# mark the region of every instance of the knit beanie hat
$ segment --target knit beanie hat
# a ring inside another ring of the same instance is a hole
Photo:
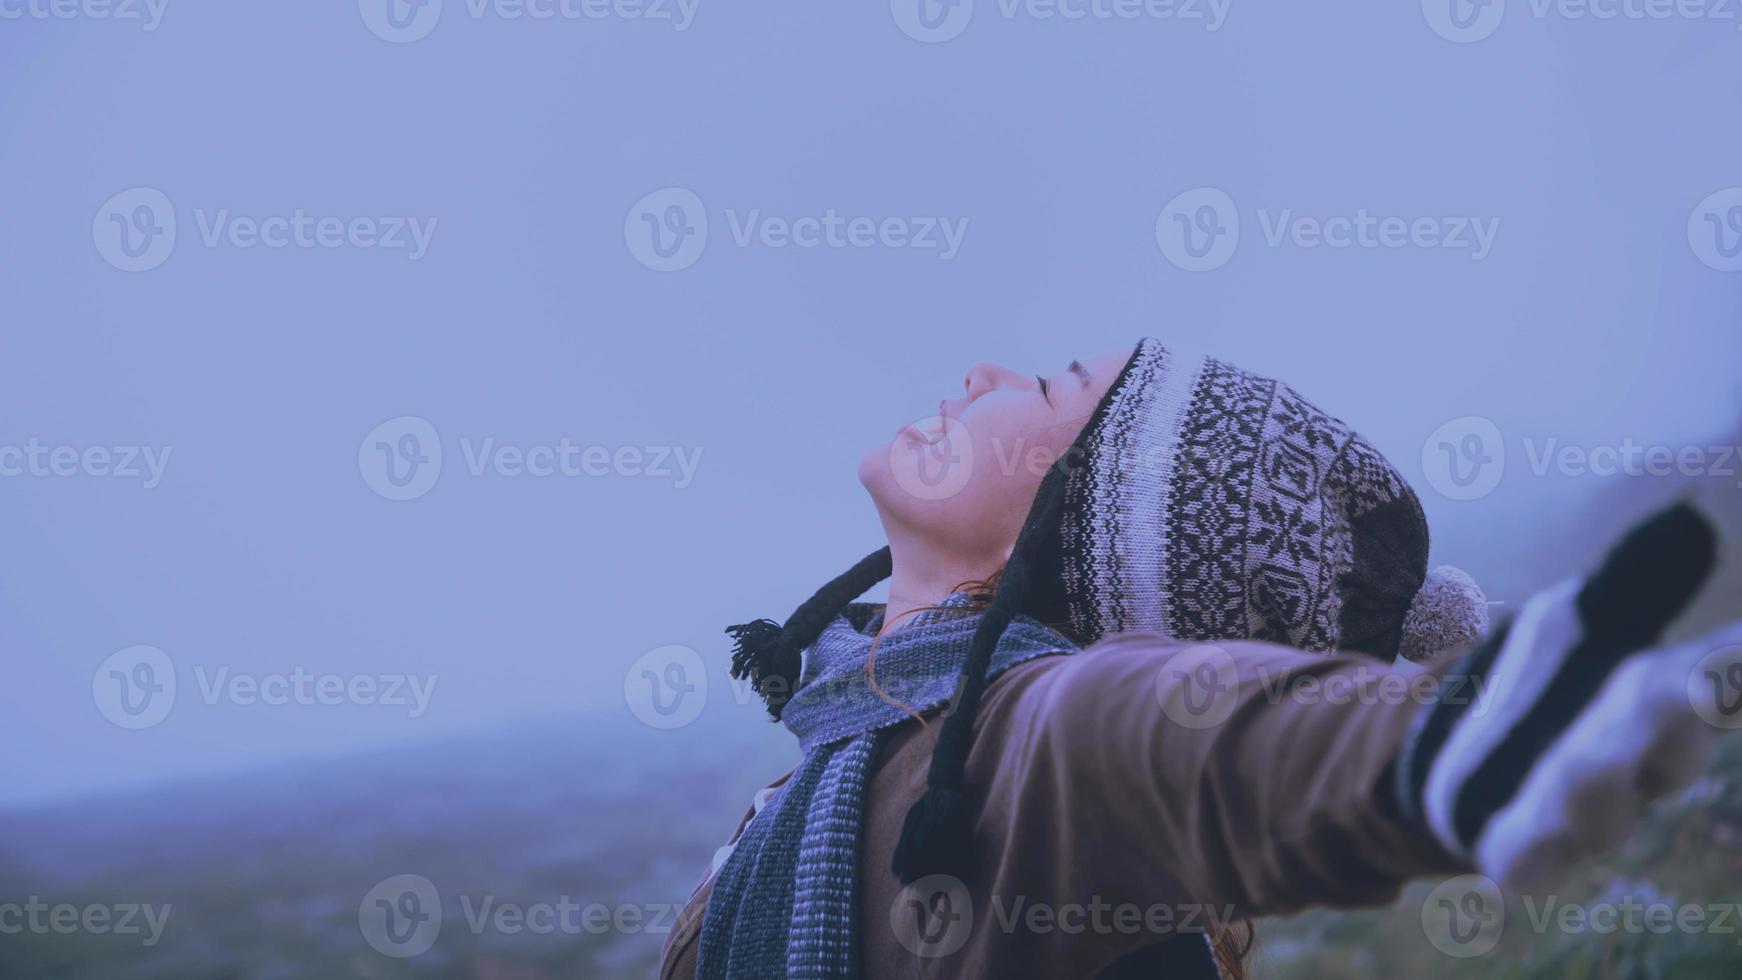
[[[1068,623],[1073,638],[1084,644],[1124,631],[1155,631],[1186,640],[1263,639],[1310,651],[1341,650],[1424,659],[1484,633],[1486,607],[1472,581],[1455,569],[1435,570],[1432,603],[1417,603],[1428,577],[1429,532],[1417,497],[1394,467],[1366,440],[1283,384],[1209,357],[1184,354],[1144,338],[1086,427],[1079,445],[1085,458],[1065,482],[1062,514],[1042,555],[1053,559],[1024,608],[1044,622]]]
[[[1155,631],[1186,640],[1264,639],[1311,651],[1343,650],[1424,660],[1478,638],[1487,630],[1487,607],[1473,581],[1453,568],[1427,573],[1428,529],[1418,499],[1400,475],[1367,441],[1284,385],[1209,357],[1179,353],[1145,337],[1073,444],[1045,476],[979,625],[937,739],[925,793],[910,811],[893,863],[903,881],[948,870],[966,854],[971,818],[963,792],[963,772],[990,657],[1004,628],[1017,613],[1060,626],[1080,645],[1127,631]],[[729,628],[737,640],[732,674],[750,680],[777,719],[798,678],[802,654],[841,609],[891,573],[889,550],[884,547],[823,587],[781,625],[765,619]]]

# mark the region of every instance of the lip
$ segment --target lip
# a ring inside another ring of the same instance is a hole
[[[929,434],[920,428],[921,424],[931,420],[923,419],[905,424],[898,429],[897,436],[910,438],[929,445],[935,445],[943,441],[949,425],[954,420],[947,414],[945,400],[939,400],[936,413],[933,417],[939,422],[939,431],[935,434]]]
[[[941,432],[935,435],[929,434],[921,429],[919,422],[905,424],[899,429],[897,435],[928,445],[935,445],[943,440],[943,436]]]

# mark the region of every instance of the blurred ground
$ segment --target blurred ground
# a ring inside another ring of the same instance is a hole
[[[427,749],[330,763],[0,816],[0,900],[172,905],[160,943],[144,949],[140,937],[21,934],[0,939],[0,977],[24,980],[288,980],[292,978],[448,978],[472,980],[645,977],[650,975],[673,906],[681,903],[763,774],[781,772],[783,756],[755,725],[699,731],[681,758],[664,753],[672,739],[637,735],[600,719],[560,719]],[[1428,941],[1422,921],[1423,883],[1386,911],[1317,913],[1260,922],[1252,975],[1285,980],[1485,977],[1489,980],[1650,977],[1696,980],[1742,977],[1742,920],[1704,935],[1532,931],[1530,910],[1513,909],[1498,949],[1476,960],[1445,956]],[[1707,780],[1655,811],[1631,847],[1582,869],[1559,899],[1579,903],[1604,895],[1667,903],[1742,903],[1742,740],[1732,739]],[[360,900],[377,882],[399,874],[421,874],[438,888],[445,922],[433,949],[402,960],[370,948],[357,920]],[[626,929],[580,914],[545,935],[487,914],[482,930],[469,926],[488,902],[512,909],[555,908],[564,898],[639,918]]]

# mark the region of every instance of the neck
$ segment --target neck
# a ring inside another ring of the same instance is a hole
[[[884,618],[884,632],[898,627],[920,611],[938,604],[964,583],[985,580],[997,570],[997,562],[971,562],[940,553],[923,540],[892,533],[889,536],[892,560],[892,572],[889,582],[889,595]]]

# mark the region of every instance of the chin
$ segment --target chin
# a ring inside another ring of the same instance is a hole
[[[897,471],[909,451],[902,444],[903,436],[898,435],[895,439],[867,450],[860,459],[857,471],[858,480],[871,498],[877,510],[886,519],[892,519],[908,526],[923,524],[928,517],[928,502],[917,498],[903,488],[904,482],[913,483],[911,473],[902,473]]]
[[[857,477],[862,486],[876,498],[880,496],[880,490],[885,489],[893,480],[889,465],[891,445],[887,443],[869,448],[860,458],[857,468]]]

